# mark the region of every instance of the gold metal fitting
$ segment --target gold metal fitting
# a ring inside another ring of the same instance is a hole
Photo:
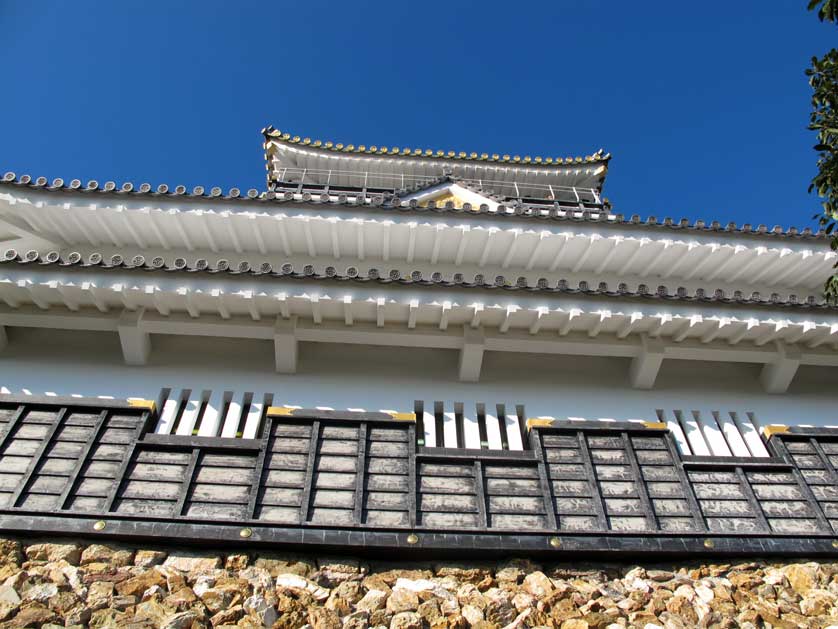
[[[833,540],[832,542],[832,546],[835,548],[838,548],[838,540]]]
[[[549,541],[550,545],[554,548],[559,548],[563,545],[562,544],[561,540],[557,537],[551,537]]]
[[[775,434],[788,433],[789,431],[789,427],[785,425],[775,425],[774,424],[763,427],[762,432],[765,437],[768,438]]]
[[[246,528],[242,528],[239,532],[239,536],[242,538],[249,538],[252,536],[253,532],[252,528],[247,527]]]
[[[95,522],[93,526],[94,530],[99,531],[103,531],[106,527],[106,523],[105,521],[99,520],[99,521]]]
[[[156,407],[155,402],[151,400],[139,399],[129,399],[128,402],[129,406],[135,408],[143,408],[148,410],[153,413]]]
[[[715,542],[711,539],[705,539],[703,543],[704,547],[710,549],[715,548]]]
[[[287,417],[292,416],[294,409],[286,407],[274,406],[269,406],[265,414],[269,417]]]
[[[406,540],[408,544],[413,545],[417,544],[419,542],[419,538],[417,534],[412,533],[407,536]]]
[[[667,429],[667,424],[663,422],[643,422],[644,427],[648,429],[652,429],[663,430]]]
[[[415,413],[403,412],[387,412],[394,420],[399,421],[415,422],[416,418]]]
[[[526,423],[527,429],[528,431],[535,427],[549,427],[553,425],[553,420],[549,418],[527,418]]]

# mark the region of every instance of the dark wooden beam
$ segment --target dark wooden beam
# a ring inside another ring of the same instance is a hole
[[[830,478],[835,485],[838,486],[838,473],[832,463],[828,456],[827,456],[818,440],[813,436],[809,441],[820,459],[822,464],[827,471]]]
[[[368,427],[366,423],[359,424],[358,437],[358,442],[356,458],[355,494],[354,499],[353,520],[355,525],[362,525],[364,518],[364,501],[366,481],[366,467],[368,432]]]
[[[141,441],[144,446],[154,446],[164,448],[200,448],[207,451],[211,450],[222,451],[226,450],[241,451],[258,451],[262,442],[258,439],[225,438],[219,437],[204,437],[181,435],[146,434]]]
[[[92,450],[95,445],[99,443],[102,432],[107,424],[108,417],[111,411],[107,409],[100,412],[89,439],[85,445],[79,458],[79,462],[74,468],[59,498],[58,505],[58,509],[62,510],[67,509],[77,487],[79,477],[87,464]]]
[[[254,465],[253,472],[251,478],[251,485],[248,492],[248,502],[246,510],[246,516],[255,520],[259,496],[263,483],[264,470],[267,459],[267,453],[274,437],[275,425],[276,418],[272,417],[266,417],[261,437],[259,450]]]
[[[311,431],[309,449],[306,464],[300,508],[300,522],[303,524],[307,523],[309,517],[312,488],[314,480],[313,476],[315,464],[319,451],[321,432],[321,422],[318,420],[314,420],[311,425]]]
[[[649,530],[659,530],[660,526],[658,520],[654,507],[650,499],[645,481],[630,437],[628,432],[622,432],[621,434],[626,455],[635,480],[635,484]]]
[[[765,532],[770,532],[771,529],[764,512],[751,486],[744,469],[740,466],[735,468],[739,483],[761,529]]]
[[[173,511],[175,516],[181,516],[185,514],[186,504],[193,486],[202,453],[200,448],[194,448],[191,453],[190,459],[186,469],[184,475]]]
[[[530,431],[530,451],[534,454],[537,461],[538,479],[545,510],[545,514],[547,525],[549,529],[558,529],[559,524],[556,512],[555,499],[552,488],[547,469],[547,465],[544,454],[544,449],[541,434],[537,431]]]
[[[597,520],[601,529],[608,530],[608,521],[605,509],[605,504],[603,499],[594,467],[592,462],[585,432],[580,430],[575,433],[578,441],[586,479],[591,489],[592,495],[592,500]]]
[[[56,435],[62,427],[69,410],[65,407],[58,410],[54,421],[50,424],[46,434],[36,450],[31,457],[26,470],[11,495],[8,504],[14,507],[19,506],[23,494],[28,488],[36,471],[40,468],[44,455],[54,442]]]
[[[113,511],[117,497],[119,497],[122,486],[125,482],[127,473],[134,461],[137,445],[140,439],[147,428],[150,421],[150,413],[146,410],[138,419],[137,423],[130,442],[127,447],[125,455],[116,473],[114,483],[105,501],[103,511],[106,513]]]
[[[416,527],[418,519],[417,494],[418,479],[417,468],[417,454],[415,424],[408,426],[408,456],[407,460],[408,466],[407,483],[408,517],[409,527],[412,528]]]
[[[809,505],[818,523],[819,528],[825,532],[832,533],[832,528],[821,507],[820,503],[803,477],[801,472],[795,465],[791,471],[799,489]],[[782,457],[790,463],[794,462],[784,443],[782,438],[774,437],[770,441],[775,450]]]
[[[694,490],[684,467],[681,463],[681,456],[678,450],[673,434],[669,431],[664,437],[664,441],[672,460],[692,517],[698,532],[704,532],[708,530],[707,524]]]
[[[15,413],[6,424],[5,430],[0,438],[0,453],[4,452],[6,446],[10,438],[14,435],[21,420],[24,415],[29,409],[24,405],[20,405],[17,409]]]
[[[478,517],[478,525],[486,530],[489,526],[489,518],[487,512],[488,507],[485,486],[485,482],[482,463],[478,460],[475,460],[473,468],[474,473],[475,493]]]

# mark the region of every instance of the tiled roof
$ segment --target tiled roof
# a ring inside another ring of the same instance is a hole
[[[94,179],[84,184],[77,178],[67,182],[59,177],[50,181],[45,177],[19,176],[9,171],[0,180],[0,184],[53,192],[71,192],[135,197],[142,196],[153,198],[184,198],[209,201],[277,203],[292,202],[316,206],[335,205],[370,208],[391,211],[423,213],[432,212],[470,215],[486,215],[496,218],[523,219],[599,223],[613,225],[652,227],[678,231],[682,230],[709,233],[722,233],[789,238],[825,238],[825,232],[804,228],[774,226],[728,223],[700,220],[648,217],[644,220],[638,215],[627,216],[597,209],[576,211],[543,204],[527,204],[501,205],[493,211],[486,204],[476,209],[468,203],[457,209],[452,202],[438,208],[430,202],[425,208],[413,201],[406,201],[382,194],[369,194],[361,198],[361,190],[356,194],[342,193],[338,195],[284,192],[261,192],[251,188],[243,194],[239,188],[231,188],[225,194],[221,187],[206,188],[198,185],[190,191],[183,185],[172,187],[162,184],[155,187],[147,183],[136,185],[130,182],[119,185],[111,181],[101,184]]]
[[[581,281],[573,286],[566,280],[550,281],[542,277],[533,282],[526,277],[508,278],[501,275],[490,278],[481,273],[467,279],[462,272],[447,274],[435,272],[428,276],[418,269],[406,274],[397,269],[383,270],[373,267],[362,273],[356,266],[340,271],[330,265],[319,271],[312,265],[297,266],[287,262],[276,268],[267,261],[256,267],[245,261],[234,264],[227,260],[218,260],[213,267],[206,258],[190,262],[181,257],[168,261],[160,255],[149,259],[139,254],[128,260],[117,254],[106,258],[100,253],[91,253],[85,261],[80,253],[72,253],[63,258],[56,250],[42,256],[36,249],[22,254],[10,248],[3,255],[0,264],[45,265],[49,266],[217,274],[299,280],[314,280],[419,286],[509,291],[531,293],[689,302],[756,306],[838,310],[813,296],[802,299],[792,293],[784,297],[777,293],[763,295],[758,292],[746,293],[739,291],[727,292],[721,289],[706,290],[701,288],[690,290],[683,287],[672,289],[664,285],[653,288],[645,284],[639,284],[632,291],[626,283],[621,283],[614,289],[604,282],[592,283]]]
[[[572,157],[543,157],[517,156],[460,151],[399,147],[390,147],[371,145],[360,145],[337,143],[330,141],[313,140],[307,137],[302,137],[278,130],[271,125],[262,130],[266,143],[272,140],[332,152],[362,154],[379,156],[428,158],[432,159],[461,160],[474,162],[505,163],[550,167],[589,163],[607,163],[612,156],[601,149],[591,155]]]

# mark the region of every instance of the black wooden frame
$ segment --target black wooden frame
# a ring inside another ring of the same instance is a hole
[[[216,543],[280,546],[307,546],[332,550],[429,554],[516,553],[606,553],[835,555],[838,551],[838,430],[792,428],[768,438],[770,458],[680,456],[669,430],[632,423],[560,422],[530,427],[525,451],[427,447],[417,443],[416,424],[384,414],[296,409],[288,417],[267,414],[259,439],[234,439],[152,434],[156,418],[153,408],[111,400],[1,396],[7,419],[0,425],[0,460],[7,455],[30,411],[53,413],[53,421],[41,420],[38,425],[46,427],[0,514],[0,530],[18,534],[80,535],[125,540],[140,539],[193,544]],[[276,428],[288,422],[310,427],[309,449],[303,470],[298,523],[284,523],[257,518]],[[323,431],[336,426],[357,426],[355,458],[351,520],[330,524],[311,520]],[[365,521],[371,449],[378,443],[372,436],[380,429],[405,432],[406,456],[405,525],[373,525]],[[222,519],[188,516],[187,510],[202,461],[206,455],[241,456],[253,460],[242,517]],[[118,505],[141,451],[189,454],[171,516],[119,512]],[[475,526],[434,527],[423,523],[420,466],[427,463],[466,469],[474,480]],[[69,418],[81,413],[89,417],[90,440],[80,446],[77,464],[68,472],[54,509],[29,508],[23,504]],[[528,498],[544,506],[531,517],[543,518],[544,526],[518,529],[494,527],[486,468],[531,471],[533,486]],[[114,417],[119,418],[118,429],[131,435],[100,509],[78,509],[70,506],[84,480],[83,474]],[[554,467],[578,473],[570,483],[587,488],[577,501],[589,506],[594,525],[584,530],[564,529]],[[710,483],[695,479],[722,477],[734,497],[714,500],[701,495]],[[727,504],[741,511],[753,530],[731,532],[717,526],[725,517],[736,523],[739,512],[724,513]],[[781,478],[780,498],[759,496],[770,483],[765,478]],[[638,530],[623,530],[611,524],[620,519],[643,523]],[[676,514],[658,511],[663,502],[687,509]],[[634,510],[623,519],[613,505],[630,503]],[[678,496],[661,498],[660,486]],[[617,484],[626,498],[610,493]],[[681,529],[663,527],[666,520],[676,523]],[[570,450],[544,442],[572,444]],[[609,474],[623,474],[612,486]],[[799,525],[812,530],[794,530]]]

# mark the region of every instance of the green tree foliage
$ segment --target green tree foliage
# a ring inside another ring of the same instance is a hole
[[[817,143],[814,148],[818,152],[817,173],[810,184],[809,191],[815,191],[822,200],[823,213],[817,216],[821,225],[831,237],[830,243],[833,250],[838,250],[838,50],[833,48],[821,58],[813,57],[811,67],[805,71],[813,91],[809,129],[817,132]],[[817,10],[820,20],[838,24],[838,0],[810,0],[808,6],[809,10]],[[825,281],[824,289],[826,298],[833,304],[838,304],[838,274],[834,274]]]

